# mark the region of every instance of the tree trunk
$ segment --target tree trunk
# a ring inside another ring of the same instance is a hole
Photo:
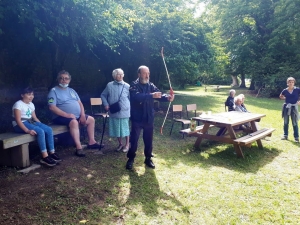
[[[61,65],[59,65],[58,54],[59,56],[59,48],[58,44],[57,44],[54,42],[51,43],[52,47],[51,51],[52,61],[52,81],[50,87],[47,88],[51,88],[57,84],[56,77],[57,79],[57,74],[59,71],[61,67]]]
[[[241,83],[240,88],[246,88],[245,81],[245,74],[243,73],[241,73]]]
[[[252,78],[251,81],[250,85],[249,90],[255,90],[255,82]]]
[[[237,76],[235,76],[231,75],[232,79],[232,82],[231,86],[238,86],[238,83]]]
[[[62,50],[60,45],[56,44],[58,43],[52,42],[52,48],[51,52],[52,58],[52,82],[50,87],[48,88],[51,88],[56,85],[57,85],[57,76],[58,72],[64,69],[64,65],[70,50],[69,50],[66,48]]]

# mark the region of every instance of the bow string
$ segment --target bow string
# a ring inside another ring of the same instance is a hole
[[[163,52],[164,48],[162,46],[161,53],[161,54],[165,68],[169,84],[170,88],[170,92],[169,90],[170,95],[174,95],[174,91],[173,91],[171,83],[170,78],[167,67],[165,61]],[[160,131],[161,134],[163,134],[163,129],[167,116],[168,115],[171,103],[170,101],[168,107],[166,114],[162,125]]]

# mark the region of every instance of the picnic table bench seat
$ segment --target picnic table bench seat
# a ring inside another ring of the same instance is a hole
[[[271,136],[273,131],[275,131],[275,129],[273,128],[263,128],[263,129],[256,131],[240,138],[234,140],[234,142],[242,146],[251,146],[252,143],[258,140],[265,138],[267,136]]]
[[[199,125],[201,126],[196,126],[195,131],[191,131],[191,129],[189,128],[180,130],[179,133],[184,134],[182,135],[186,134],[188,135],[192,133],[202,132],[204,125]],[[212,127],[215,125],[210,125],[210,127]]]
[[[16,133],[12,132],[7,132],[9,133],[4,133],[0,134],[0,165],[18,167],[25,167],[30,166],[29,155],[29,143],[35,141],[37,136],[33,136],[29,134]],[[54,136],[55,135],[64,133],[69,132],[69,131],[68,127],[63,125],[48,125],[52,128]]]

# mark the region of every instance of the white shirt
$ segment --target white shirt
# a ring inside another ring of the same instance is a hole
[[[17,109],[21,111],[21,121],[23,122],[27,121],[24,119],[31,119],[32,117],[32,112],[35,111],[35,107],[33,103],[31,102],[27,104],[21,100],[19,100],[13,105],[12,110],[12,116],[14,119],[14,109]],[[15,126],[17,125],[16,121],[12,121],[12,125]]]

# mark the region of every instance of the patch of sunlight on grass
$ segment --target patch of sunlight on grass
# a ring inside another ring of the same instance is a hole
[[[120,182],[118,184],[117,194],[119,203],[121,204],[125,204],[128,200],[130,193],[130,186],[129,177],[128,175],[124,175],[120,180]]]
[[[135,166],[135,170],[138,176],[143,176],[145,173],[145,166],[144,165],[142,166]]]
[[[208,159],[209,158],[209,154],[206,152],[201,152],[200,155],[202,157],[205,159]]]

